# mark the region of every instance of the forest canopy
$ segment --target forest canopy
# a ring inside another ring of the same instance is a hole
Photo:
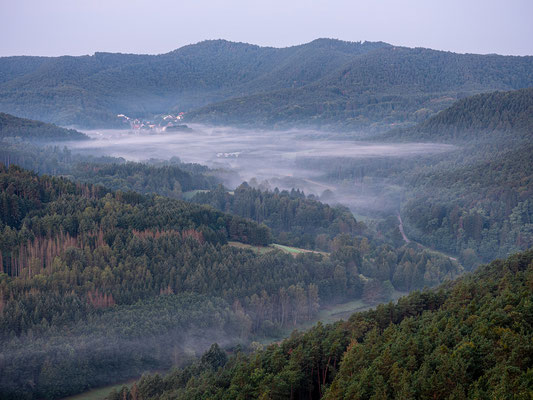
[[[0,112],[0,139],[13,138],[17,138],[25,140],[42,141],[46,141],[55,140],[59,141],[66,140],[85,140],[89,138],[86,135],[73,129],[65,129],[55,125],[27,119],[16,117],[12,115]]]
[[[531,344],[533,328],[529,316],[532,297],[533,252],[529,251],[479,268],[476,272],[433,291],[417,292],[399,300],[397,304],[380,305],[375,310],[354,314],[349,320],[330,325],[319,324],[306,332],[295,332],[290,338],[249,355],[240,353],[229,358],[216,347],[212,347],[200,361],[182,370],[176,370],[166,376],[146,375],[130,388],[125,387],[108,395],[110,400],[139,398],[144,399],[241,398],[339,399],[343,398],[382,399],[527,398],[533,389]],[[220,360],[215,363],[206,363],[204,359]]]

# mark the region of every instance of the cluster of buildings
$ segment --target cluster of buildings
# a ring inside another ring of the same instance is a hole
[[[179,124],[183,119],[185,113],[181,112],[175,115],[173,114],[168,114],[157,116],[152,120],[141,119],[137,118],[131,118],[124,114],[118,114],[117,118],[121,119],[124,123],[129,125],[131,129],[136,130],[149,130],[164,131],[168,128],[174,128],[183,127]]]

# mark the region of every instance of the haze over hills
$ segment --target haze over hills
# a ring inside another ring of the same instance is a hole
[[[0,112],[0,137],[1,139],[18,137],[27,140],[32,140],[36,141],[43,140],[82,140],[89,138],[84,134],[75,130],[62,128],[52,124],[17,117]]]
[[[349,42],[321,39],[284,49],[218,40],[205,41],[159,55],[97,53],[78,57],[0,57],[0,399],[59,399],[106,385],[119,385],[145,374],[174,370],[167,376],[146,375],[131,386],[108,394],[107,400],[192,399],[343,399],[526,399],[533,391],[533,294],[533,57],[465,54],[395,46],[381,42]],[[85,134],[51,124],[89,128]]]
[[[456,102],[451,106],[413,128],[400,131],[390,132],[387,136],[394,138],[401,138],[415,140],[446,141],[465,141],[479,139],[495,139],[503,134],[516,139],[531,139],[533,132],[533,87],[514,91],[485,93],[463,99]]]
[[[480,94],[460,100],[431,118],[412,128],[390,132],[388,136],[392,141],[403,140],[455,143],[461,149],[446,160],[439,160],[414,170],[411,178],[408,199],[402,207],[406,229],[410,237],[420,242],[454,254],[460,254],[464,262],[469,265],[467,258],[488,261],[533,246],[533,204],[531,200],[533,193],[533,88],[512,91]]]
[[[464,271],[459,264],[445,256],[407,246],[393,248],[376,239],[343,210],[334,210],[298,193],[279,193],[267,197],[268,208],[264,207],[265,222],[274,218],[286,224],[291,236],[298,234],[302,221],[330,252],[301,251],[298,257],[268,246],[273,241],[269,228],[247,219],[202,206],[160,196],[145,196],[134,192],[110,191],[101,186],[72,182],[66,179],[40,176],[16,166],[0,167],[0,327],[2,363],[0,367],[0,398],[5,399],[60,398],[100,385],[135,377],[147,370],[166,369],[184,362],[216,340],[227,344],[246,343],[249,337],[277,335],[282,330],[312,319],[323,305],[361,298],[373,303],[389,296],[396,286],[401,290],[420,288],[454,278]],[[126,165],[126,169],[140,170],[140,166]]]
[[[485,91],[516,89],[533,86],[533,57],[460,54],[425,49],[396,47],[382,42],[346,42],[330,39],[319,39],[306,44],[285,48],[264,47],[221,40],[206,41],[184,47],[162,55],[143,55],[96,53],[92,56],[70,57],[0,57],[0,111],[60,124],[89,127],[117,125],[116,113],[142,117],[173,111],[190,111],[187,121],[231,124],[282,125],[329,125],[353,127],[367,127],[377,122],[384,126],[421,120],[451,104],[457,98]]]
[[[130,388],[125,386],[109,395],[110,400],[140,398],[149,400],[202,398],[204,393],[215,399],[241,398],[298,399],[483,399],[527,399],[531,393],[530,361],[532,332],[529,301],[532,297],[533,252],[529,251],[481,267],[474,273],[442,286],[436,291],[415,292],[393,304],[382,305],[371,311],[353,314],[348,320],[325,326],[320,324],[305,332],[295,332],[284,341],[248,355],[238,354],[229,358],[215,345],[197,362],[182,370],[175,370],[164,376],[157,374],[145,376]]]
[[[505,136],[474,135],[451,151],[423,156],[379,155],[350,159],[336,147],[333,155],[310,158],[327,165],[315,179],[335,186],[345,180],[363,196],[376,181],[383,187],[405,185],[407,196],[400,210],[410,242],[400,233],[396,214],[378,217],[366,227],[345,208],[331,207],[298,191],[281,191],[243,185],[232,191],[217,185],[207,167],[159,160],[146,165],[109,157],[93,158],[64,149],[33,147],[27,142],[1,144],[0,159],[73,179],[41,177],[15,166],[0,168],[0,258],[4,273],[0,275],[0,335],[6,344],[0,382],[1,398],[58,398],[104,384],[121,382],[149,370],[161,370],[185,364],[215,341],[224,346],[278,337],[281,331],[309,322],[340,302],[357,301],[367,305],[390,299],[394,292],[420,289],[454,278],[483,262],[533,245],[532,169],[529,113],[530,89],[516,91],[478,95],[462,100],[416,128],[427,126],[461,126],[452,142],[470,129],[494,127]],[[494,263],[472,276],[434,291],[415,293],[393,304],[327,327],[320,325],[252,355],[239,354],[226,365],[227,355],[216,345],[195,363],[166,377],[148,376],[108,398],[190,398],[207,390],[223,395],[277,393],[282,398],[342,398],[356,392],[366,399],[376,393],[413,393],[413,398],[428,398],[427,393],[460,394],[524,393],[527,389],[529,324],[525,318],[531,278],[531,252],[502,263]],[[193,201],[212,205],[222,211],[161,196],[182,198],[182,189],[194,192]],[[282,253],[279,245],[300,247],[298,256]],[[294,146],[312,136],[289,136]],[[448,375],[458,379],[462,385],[445,386]],[[208,131],[213,137],[219,133],[227,140],[228,130]],[[140,140],[151,133],[126,133]],[[505,139],[516,132],[520,142]],[[511,319],[492,323],[503,314]],[[505,341],[497,355],[491,350]],[[257,149],[257,138],[246,144]],[[278,247],[261,246],[274,241]],[[512,354],[518,345],[520,358]],[[436,364],[439,373],[429,373]]]

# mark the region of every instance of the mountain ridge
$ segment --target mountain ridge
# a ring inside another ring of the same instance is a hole
[[[73,129],[66,129],[53,124],[45,123],[40,121],[21,118],[8,114],[0,112],[0,139],[11,138],[21,138],[25,140],[85,140],[90,138],[86,135]]]
[[[400,47],[381,42],[350,42],[322,38],[300,45],[282,48],[266,47],[223,40],[209,40],[185,46],[160,55],[144,55],[98,52],[91,56],[31,57],[0,57],[0,111],[59,124],[89,127],[106,126],[120,126],[115,114],[122,113],[140,117],[169,112],[190,111],[188,119],[197,122],[269,125],[286,125],[291,123],[367,127],[383,119],[383,124],[411,123],[419,117],[418,110],[427,109],[430,114],[439,111],[456,99],[484,91],[517,89],[533,85],[533,57],[459,54],[428,49]],[[248,115],[254,106],[255,114]],[[263,110],[261,104],[270,105]]]

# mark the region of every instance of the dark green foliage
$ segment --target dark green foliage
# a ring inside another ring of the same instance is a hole
[[[0,112],[0,139],[11,138],[18,138],[29,141],[51,141],[74,140],[84,140],[89,138],[84,134],[72,129],[65,129],[54,125],[32,120],[17,117]]]
[[[115,226],[130,230],[174,230],[199,229],[208,241],[224,243],[225,239],[238,240],[262,245],[270,243],[266,229],[244,219],[227,215],[209,208],[160,197],[145,197],[133,192],[122,192],[110,193],[102,187],[89,185],[75,184],[67,180],[45,177],[41,178],[13,166],[8,170],[1,165],[0,185],[3,207],[0,214],[0,222],[7,228],[20,228],[23,224],[28,229],[33,230],[35,235],[56,234],[62,231],[74,236],[80,232],[86,232],[99,229],[100,225],[110,219],[109,229]],[[40,218],[48,214],[54,215],[55,224],[41,226]],[[105,214],[102,212],[107,203],[120,205],[113,214],[108,208]],[[91,215],[82,214],[85,209],[91,209]],[[232,234],[227,233],[232,229]]]
[[[444,172],[434,172],[421,174],[417,188],[419,194],[404,204],[402,212],[407,223],[406,227],[409,235],[425,244],[460,256],[473,251],[480,260],[486,261],[528,248],[533,246],[533,207],[531,201],[533,194],[533,146],[528,144],[519,149],[493,153],[492,159],[476,162],[471,165],[462,165]],[[466,262],[466,268],[474,265]]]
[[[150,395],[138,399],[226,399],[235,398],[296,399],[339,399],[344,398],[367,399],[428,399],[473,398],[528,399],[533,389],[531,371],[533,364],[531,305],[533,298],[533,251],[482,267],[478,271],[436,291],[415,293],[399,300],[398,305],[388,304],[368,312],[355,314],[347,321],[327,326],[318,325],[304,333],[295,333],[289,338],[262,351],[246,356],[239,354],[228,361],[222,369],[214,370],[196,364],[184,370],[178,370],[162,378],[158,375],[143,378],[143,385],[153,384]],[[127,400],[132,393],[126,391]]]
[[[225,365],[227,361],[227,356],[225,352],[221,349],[217,343],[216,343],[211,346],[209,350],[203,354],[200,360],[201,363],[204,368],[210,368],[216,370],[221,367]]]
[[[153,166],[141,163],[128,162],[123,164],[100,164],[83,162],[77,164],[69,172],[77,181],[102,185],[112,190],[130,190],[145,194],[156,193],[163,196],[174,198],[181,198],[184,191],[201,190],[215,188],[217,180],[213,177],[204,175],[205,169],[198,173],[191,168],[191,172],[187,171],[187,164]]]
[[[458,101],[448,108],[414,128],[394,133],[389,136],[420,140],[465,142],[473,140],[486,139],[501,139],[503,135],[506,140],[527,139],[531,140],[533,123],[533,88],[512,91],[481,94]]]
[[[408,289],[431,285],[461,274],[461,267],[441,256],[418,252],[413,249],[374,245],[365,238],[344,234],[331,238],[331,256],[309,253],[293,256],[275,250],[262,255],[225,244],[230,240],[263,246],[271,242],[270,231],[266,226],[207,207],[157,196],[147,197],[134,192],[111,192],[103,187],[71,182],[63,178],[42,177],[14,166],[7,168],[0,166],[0,273],[0,336],[3,346],[0,368],[0,394],[2,398],[57,398],[103,384],[135,376],[146,370],[180,365],[214,341],[233,344],[253,336],[276,335],[280,330],[313,319],[321,305],[363,297],[369,302],[387,299],[393,284]],[[224,363],[220,351],[215,348],[203,361],[215,369]],[[411,264],[417,268],[406,269]]]
[[[250,94],[246,96],[208,105],[189,114],[188,117],[195,120],[228,124],[233,123],[271,125],[281,124],[296,125],[300,124],[337,125],[349,127],[367,127],[373,123],[384,125],[418,122],[450,105],[458,98],[485,91],[517,89],[533,86],[533,57],[507,57],[492,55],[457,54],[418,48],[413,49],[389,46],[385,46],[357,56],[333,72],[316,81],[304,86]]]
[[[166,162],[151,160],[147,163],[126,162],[123,158],[105,157],[93,157],[74,154],[66,147],[62,149],[57,146],[41,147],[27,143],[10,143],[2,142],[0,150],[0,161],[6,165],[15,164],[42,174],[60,175],[74,179],[79,182],[102,185],[111,190],[134,191],[144,194],[156,194],[173,198],[182,198],[183,192],[195,190],[203,190],[216,188],[218,181],[214,176],[209,175],[210,171],[205,167],[198,164],[185,164],[178,161],[174,162]]]
[[[188,115],[189,120],[225,123],[239,123],[261,125],[297,124],[342,125],[347,127],[368,126],[376,122],[385,125],[419,121],[451,104],[456,98],[485,91],[526,88],[533,85],[533,63],[531,57],[509,57],[490,55],[457,54],[425,49],[396,47],[380,42],[354,43],[328,39],[319,39],[307,44],[280,49],[216,40],[183,47],[172,52],[156,56],[98,53],[92,56],[43,58],[29,57],[0,57],[0,109],[19,115],[67,125],[94,126],[120,126],[115,114],[124,113],[138,117],[166,112],[196,110]]]
[[[208,204],[220,210],[244,217],[266,225],[272,229],[276,242],[287,245],[308,248],[318,248],[324,250],[329,250],[327,243],[340,233],[359,234],[364,230],[364,225],[358,224],[350,211],[342,207],[332,207],[311,198],[307,198],[304,193],[294,189],[290,192],[276,190],[272,191],[263,191],[251,187],[246,183],[242,183],[231,195],[221,186],[209,192],[197,193],[191,201],[203,204]]]
[[[407,136],[425,139],[454,141],[465,147],[440,164],[427,168],[419,168],[408,181],[412,186],[411,199],[402,206],[409,235],[423,243],[460,256],[466,267],[475,266],[480,260],[487,261],[529,248],[533,245],[533,208],[531,201],[533,194],[533,148],[531,141],[533,130],[533,88],[509,92],[498,92],[476,96],[463,100],[407,133]]]

